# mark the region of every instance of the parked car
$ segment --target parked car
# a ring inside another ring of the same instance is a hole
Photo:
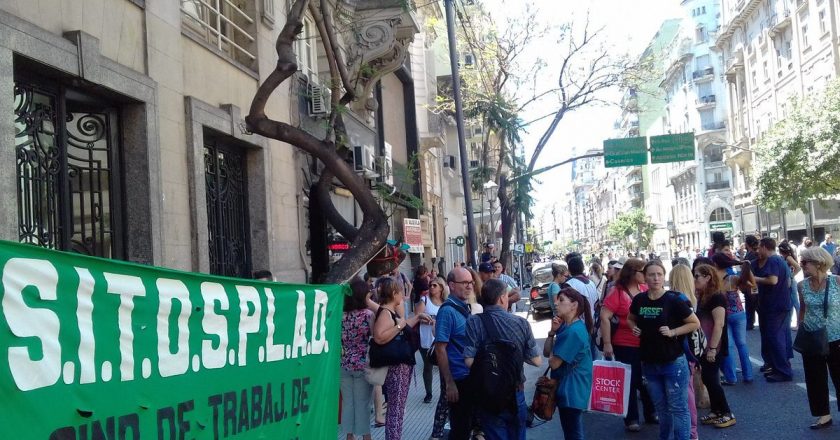
[[[551,306],[547,291],[549,285],[553,280],[551,264],[549,264],[534,268],[532,274],[532,283],[529,296],[530,304],[530,314],[535,317],[546,314],[551,315]]]

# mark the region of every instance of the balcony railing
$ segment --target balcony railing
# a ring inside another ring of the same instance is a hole
[[[695,81],[706,79],[712,79],[714,74],[714,67],[707,67],[693,72],[692,76]]]
[[[696,106],[699,107],[708,107],[716,105],[716,95],[705,95],[707,96],[698,97],[696,100]]]
[[[710,122],[702,123],[701,126],[702,130],[707,131],[714,130],[718,130],[725,129],[726,127],[726,122],[724,121],[712,121],[714,122]]]
[[[729,181],[714,181],[712,182],[707,182],[706,185],[707,190],[718,190],[727,189],[731,188],[731,185]]]

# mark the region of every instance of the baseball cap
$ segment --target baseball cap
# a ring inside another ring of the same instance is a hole
[[[493,264],[485,262],[486,263],[481,263],[479,266],[479,272],[490,273],[494,272],[495,271],[493,265]]]
[[[611,266],[612,267],[615,269],[622,269],[627,260],[627,258],[625,257],[620,257],[618,261]]]

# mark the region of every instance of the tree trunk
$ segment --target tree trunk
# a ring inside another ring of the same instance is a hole
[[[500,183],[498,191],[498,196],[500,204],[500,220],[502,232],[502,244],[500,254],[500,259],[506,269],[511,270],[512,257],[511,256],[510,242],[513,234],[515,219],[515,207],[508,193],[508,182],[506,176],[502,175],[500,178]]]
[[[260,86],[253,99],[249,114],[245,119],[249,130],[254,133],[285,142],[310,154],[323,163],[329,173],[333,174],[353,195],[364,215],[362,224],[349,250],[330,270],[323,282],[328,283],[340,283],[350,279],[363,265],[377,254],[385,245],[389,230],[387,218],[363,179],[356,174],[351,167],[339,153],[336,144],[328,140],[320,140],[301,129],[280,121],[270,119],[265,112],[267,102],[274,91],[284,82],[294,75],[298,68],[293,47],[296,37],[303,27],[302,16],[308,5],[309,0],[296,0],[287,16],[287,20],[276,41],[276,48],[278,59],[275,69]],[[339,224],[339,228],[347,232],[351,232],[344,225]],[[322,196],[319,203],[326,203]]]

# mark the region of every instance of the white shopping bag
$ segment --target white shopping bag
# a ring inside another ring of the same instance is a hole
[[[617,361],[595,360],[593,364],[593,379],[588,411],[605,413],[623,417],[627,416],[630,393],[631,373],[631,366]]]

